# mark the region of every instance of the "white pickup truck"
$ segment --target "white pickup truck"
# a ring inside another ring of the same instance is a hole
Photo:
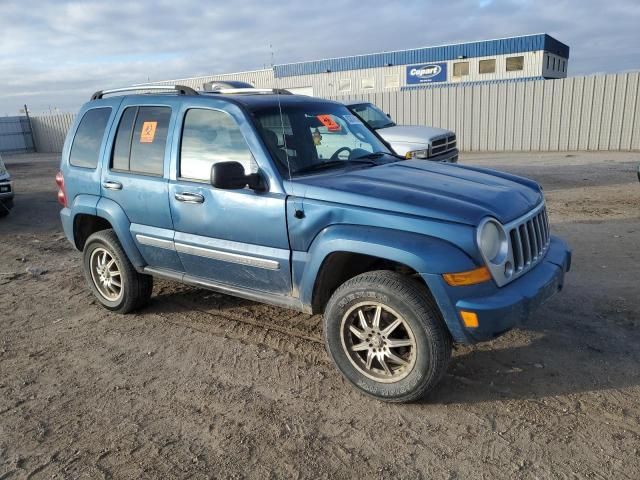
[[[458,162],[458,153],[456,134],[449,130],[434,127],[397,125],[390,117],[372,103],[359,101],[345,102],[347,108],[373,129],[388,143],[396,153],[409,159],[424,159],[432,161],[440,161],[454,163]]]

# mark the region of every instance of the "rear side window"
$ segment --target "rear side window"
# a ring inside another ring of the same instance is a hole
[[[257,166],[246,142],[237,124],[229,114],[217,110],[189,109],[185,117],[181,146],[180,174],[181,178],[203,181],[209,181],[213,164],[224,161],[235,161],[242,164],[247,174],[257,172]]]
[[[171,109],[167,107],[128,107],[122,115],[116,136],[112,159],[111,169],[151,175],[163,175],[163,169],[169,121],[171,116]]]
[[[74,166],[95,169],[99,160],[100,150],[108,121],[111,112],[111,108],[98,108],[87,111],[81,120],[73,141],[70,154],[70,164]]]

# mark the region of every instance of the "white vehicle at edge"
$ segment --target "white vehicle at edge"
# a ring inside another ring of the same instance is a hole
[[[10,175],[6,168],[1,156],[0,157],[0,217],[6,216],[13,206],[13,199],[14,193]]]
[[[372,103],[360,101],[352,101],[345,103],[348,109],[378,133],[392,148],[397,154],[409,158],[413,158],[454,163],[458,162],[458,153],[456,134],[449,130],[434,127],[397,125],[392,121],[390,117]]]

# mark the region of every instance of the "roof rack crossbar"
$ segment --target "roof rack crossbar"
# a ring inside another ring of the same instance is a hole
[[[156,91],[175,91],[180,95],[186,95],[191,96],[198,95],[198,92],[190,87],[181,85],[138,85],[140,86],[135,86],[104,90],[97,91],[92,95],[91,100],[103,99],[104,95],[123,92],[147,90]]]

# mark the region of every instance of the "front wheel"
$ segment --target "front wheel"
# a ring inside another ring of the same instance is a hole
[[[114,231],[110,229],[94,233],[87,240],[83,252],[83,259],[85,275],[89,286],[100,303],[109,310],[124,314],[141,307],[148,303],[151,296],[153,285],[153,280],[151,276],[138,273],[129,260],[121,246]]]
[[[375,271],[362,274],[344,283],[332,296],[327,305],[324,317],[324,330],[326,347],[334,362],[345,378],[362,391],[378,399],[393,402],[409,402],[422,397],[434,387],[445,373],[451,354],[451,339],[437,307],[424,287],[411,278],[389,271]]]

